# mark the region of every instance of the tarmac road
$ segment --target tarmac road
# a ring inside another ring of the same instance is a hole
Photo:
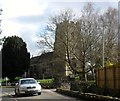
[[[2,96],[2,101],[40,101],[38,100],[43,101],[41,100],[46,101],[52,100],[51,101],[55,100],[56,101],[56,100],[67,101],[83,101],[76,98],[70,97],[57,93],[55,89],[42,89],[42,91],[41,95],[36,95],[38,94],[32,95],[27,95],[15,96],[14,92],[14,88],[2,88],[2,94],[0,94],[1,98]]]

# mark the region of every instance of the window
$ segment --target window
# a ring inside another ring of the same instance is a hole
[[[25,80],[21,80],[21,84],[32,84],[36,83],[36,81],[32,79],[27,79]]]

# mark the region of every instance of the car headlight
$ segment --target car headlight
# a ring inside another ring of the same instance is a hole
[[[39,85],[35,87],[38,89],[41,90],[41,86]]]
[[[26,89],[26,87],[24,86],[20,86],[20,89]]]

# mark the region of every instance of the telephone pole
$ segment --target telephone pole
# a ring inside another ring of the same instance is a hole
[[[2,77],[2,53],[0,48],[0,80]],[[2,12],[2,9],[0,9],[0,34],[2,33],[1,26],[2,17],[1,19]],[[0,38],[0,40],[0,46],[2,43]]]
[[[118,63],[120,66],[120,0],[118,3]]]
[[[103,21],[105,21],[103,17],[101,17],[102,25],[102,66],[104,69],[105,65],[104,67],[105,61],[104,63],[105,57],[105,52],[104,54],[105,50],[105,30],[106,26],[105,28],[105,22]]]
[[[104,53],[105,47],[104,42],[105,38],[104,40],[105,36],[104,38],[105,34],[105,28],[103,24],[103,28],[102,41],[102,63],[103,69],[105,67],[104,64],[105,64],[104,60],[105,56]]]
[[[2,11],[4,10],[0,9],[0,34],[2,33],[1,26],[2,17],[1,19]]]

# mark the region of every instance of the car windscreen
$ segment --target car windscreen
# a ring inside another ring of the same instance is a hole
[[[21,80],[21,84],[35,84],[37,82],[35,80],[31,79],[27,79],[25,80]]]

